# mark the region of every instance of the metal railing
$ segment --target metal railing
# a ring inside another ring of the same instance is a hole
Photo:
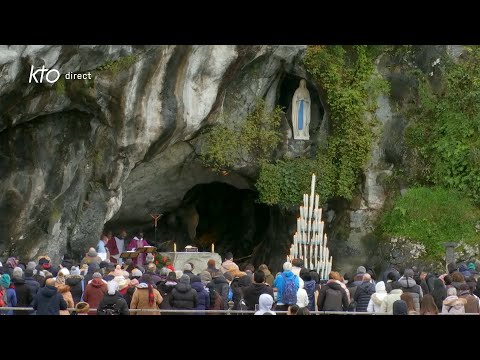
[[[150,312],[159,312],[162,314],[192,314],[212,315],[216,314],[227,315],[253,315],[256,311],[242,310],[187,310],[165,309],[129,309],[129,313],[136,313],[141,312],[145,313]],[[391,315],[393,314],[387,313],[352,312],[334,311],[311,311],[310,315],[347,315],[364,316],[387,315]],[[11,310],[18,311],[26,311],[31,312],[35,310],[31,307],[0,307],[0,314]],[[471,313],[461,314],[440,314],[437,315],[480,315]],[[276,314],[286,314],[288,311],[275,311]],[[89,312],[96,312],[98,309],[89,309]],[[75,308],[67,308],[71,312],[76,310]]]

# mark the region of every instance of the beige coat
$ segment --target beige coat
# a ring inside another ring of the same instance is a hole
[[[403,292],[401,289],[394,289],[384,298],[381,304],[380,311],[382,313],[386,313],[393,314],[393,303],[397,300],[401,300],[401,296]]]
[[[64,299],[67,304],[67,308],[73,308],[75,307],[74,302],[72,295],[70,291],[70,287],[67,285],[58,285],[57,288],[58,292],[62,295]],[[60,310],[59,315],[70,315],[70,312],[67,310]]]
[[[148,288],[137,288],[134,293],[131,302],[130,309],[158,309],[163,300],[161,294],[155,289],[153,289],[154,297],[154,303],[151,305],[149,305],[148,300]],[[131,315],[160,315],[160,311],[149,311],[147,312],[131,312]]]

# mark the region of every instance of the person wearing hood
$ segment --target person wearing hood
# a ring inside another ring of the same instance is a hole
[[[13,273],[17,276],[12,277],[12,280],[17,301],[16,303],[16,307],[31,307],[33,300],[29,286],[27,285],[23,276],[23,271],[20,273],[16,273],[16,270],[21,268],[15,268]],[[32,312],[20,310],[13,312],[14,315],[28,315]]]
[[[230,272],[234,278],[230,285],[232,292],[232,298],[234,305],[232,310],[246,310],[246,305],[244,301],[244,295],[243,291],[252,284],[252,279],[244,272],[238,270],[234,270]]]
[[[297,292],[297,300],[296,305],[300,306],[298,307],[301,308],[308,308],[309,304],[309,299],[308,295],[306,291],[303,287],[304,286],[304,282],[301,282],[299,286],[299,288]]]
[[[70,290],[75,306],[79,301],[80,303],[81,299],[84,289],[83,278],[80,274],[80,269],[76,266],[72,266],[70,270],[70,275],[66,277],[65,284],[69,286]]]
[[[404,274],[398,281],[400,285],[403,292],[407,292],[411,293],[413,298],[415,309],[419,314],[420,311],[420,304],[423,297],[423,292],[421,286],[417,284],[413,278],[414,274],[413,269],[405,269]]]
[[[393,302],[392,309],[392,314],[395,315],[408,315],[407,306],[406,302],[402,300],[397,300]]]
[[[273,287],[274,282],[274,278],[267,265],[265,264],[261,264],[258,269],[259,270],[264,272],[265,276],[265,283],[272,287]]]
[[[34,310],[36,310],[36,315],[59,315],[61,311],[67,310],[67,304],[64,299],[62,295],[58,293],[57,289],[55,286],[55,280],[54,278],[47,279],[44,287],[39,289],[37,295],[33,301],[32,305]]]
[[[441,279],[435,279],[434,282],[434,288],[431,294],[433,297],[436,305],[438,309],[442,309],[443,305],[443,300],[445,300],[447,296],[447,290],[444,283]]]
[[[11,277],[6,273],[0,277],[0,295],[1,295],[0,299],[5,307],[17,307],[17,300],[16,293],[14,285],[11,280]],[[6,311],[6,315],[13,315],[13,310]]]
[[[261,294],[259,298],[259,309],[260,310],[256,311],[254,315],[265,315],[263,314],[268,313],[271,315],[276,315],[276,314],[273,310],[272,312],[272,307],[274,302],[273,297],[269,294]]]
[[[299,277],[294,275],[292,271],[292,263],[286,261],[283,265],[283,273],[276,277],[274,284],[274,286],[277,290],[277,304],[276,309],[279,311],[287,311],[289,306],[297,303],[296,295],[300,286]],[[287,282],[294,282],[295,292],[295,299],[285,299],[284,293],[287,286]]]
[[[339,284],[335,278],[335,273],[330,271],[328,283],[321,287],[319,294],[317,306],[319,311],[347,311],[348,309],[349,303],[347,294],[344,288]]]
[[[172,309],[184,310],[188,310],[196,308],[198,301],[197,296],[197,292],[191,287],[190,282],[190,277],[187,275],[182,275],[176,287],[172,291],[169,301]]]
[[[457,291],[453,286],[447,290],[447,298],[443,302],[442,310],[442,314],[465,314],[465,305],[467,302],[467,300],[463,298],[459,298],[457,295]]]
[[[95,249],[93,247],[89,249],[89,250],[84,257],[81,262],[81,265],[85,264],[90,265],[90,264],[95,262],[96,263],[99,265],[102,261],[102,260],[98,255]]]
[[[212,282],[214,285],[216,291],[222,299],[223,305],[223,306],[221,310],[228,310],[229,306],[228,305],[228,298],[230,287],[228,280],[226,279],[227,275],[231,277],[231,274],[227,272],[223,276],[221,273],[217,273],[216,276],[213,277]]]
[[[107,284],[102,278],[101,273],[95,272],[92,279],[87,285],[84,292],[83,300],[88,303],[91,309],[96,309],[90,311],[88,315],[92,315],[96,314],[96,310],[100,302],[103,298],[107,291]]]
[[[107,283],[107,292],[99,303],[97,311],[97,315],[106,315],[106,308],[115,308],[116,312],[118,312],[118,315],[130,315],[128,306],[126,301],[118,291],[119,286],[117,281],[113,280]]]
[[[163,301],[163,298],[157,289],[154,288],[152,281],[148,274],[143,276],[143,282],[141,282],[135,287],[137,288],[133,295],[131,300],[130,309],[141,309],[158,310],[160,306]],[[132,315],[160,315],[160,311],[141,311],[139,312],[133,312]]]
[[[386,297],[388,295],[386,291],[385,284],[382,280],[375,285],[375,293],[371,295],[371,297],[367,307],[367,312],[374,313],[379,313],[381,309],[381,305],[383,301]]]
[[[371,283],[371,278],[370,274],[366,273],[363,277],[363,283],[357,287],[353,300],[356,302],[356,312],[367,312],[367,308],[372,295],[375,293],[375,285]]]
[[[268,294],[273,297],[273,288],[266,284],[265,283],[265,272],[259,270],[254,273],[254,282],[250,286],[246,287],[243,291],[244,300],[248,310],[253,311],[255,310],[255,305],[259,303],[259,299],[262,294]]]
[[[385,313],[392,314],[393,312],[393,305],[395,301],[400,300],[403,293],[401,286],[398,282],[393,282],[392,285],[392,289],[383,300],[381,306],[380,311],[381,313]]]
[[[422,300],[421,307],[420,315],[438,315],[438,307],[436,306],[434,297],[430,294],[428,294],[424,296]]]
[[[477,298],[473,295],[471,294],[469,285],[465,283],[466,284],[461,284],[460,289],[457,294],[459,298],[462,298],[466,300],[465,307],[465,313],[479,314],[480,312],[479,302]]]
[[[196,310],[208,310],[210,306],[210,296],[204,285],[203,285],[199,276],[194,275],[190,280],[191,282],[191,286],[197,293],[197,306],[193,309]]]

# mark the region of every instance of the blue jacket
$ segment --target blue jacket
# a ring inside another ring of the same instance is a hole
[[[16,292],[14,287],[10,287],[6,290],[7,292],[7,307],[16,307],[17,305],[17,299]],[[7,315],[14,315],[13,310],[9,310],[6,314]]]
[[[59,315],[59,310],[67,310],[67,304],[60,293],[57,292],[57,288],[50,286],[45,286],[39,290],[33,302],[33,306],[34,310],[37,310],[37,315]]]
[[[210,297],[209,293],[205,288],[201,282],[195,282],[191,284],[192,288],[197,291],[197,306],[193,309],[198,310],[207,310],[209,309],[210,301]]]
[[[275,280],[274,285],[275,289],[276,287],[278,292],[277,295],[277,304],[283,304],[282,300],[282,296],[284,289],[285,285],[285,281],[282,275],[279,275]],[[298,277],[294,275],[292,271],[285,271],[284,270],[283,275],[288,279],[294,278],[296,288],[297,292],[299,288],[299,281]]]

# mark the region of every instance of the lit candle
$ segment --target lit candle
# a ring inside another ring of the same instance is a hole
[[[174,252],[176,252],[176,243],[174,243]]]
[[[211,248],[211,252],[214,253],[214,243],[212,243]]]

